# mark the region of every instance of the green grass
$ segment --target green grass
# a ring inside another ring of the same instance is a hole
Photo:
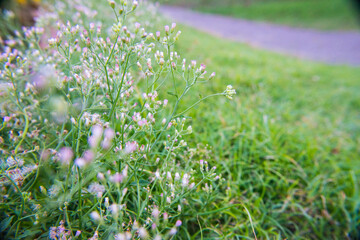
[[[349,29],[359,29],[359,23],[355,13],[354,7],[349,0],[277,0],[267,1],[263,0],[251,1],[249,5],[240,2],[245,2],[243,1],[220,1],[214,2],[210,0],[206,1],[198,2],[195,7],[200,11],[210,13],[218,14],[240,18],[261,21],[265,21],[298,27],[315,28],[327,30],[334,29],[348,30]],[[193,1],[177,1],[165,0],[164,3],[184,4]]]
[[[202,230],[214,238],[231,239],[253,238],[251,224],[245,206],[250,213],[258,239],[346,239],[346,233],[356,234],[356,229],[360,201],[358,188],[360,173],[359,155],[360,116],[359,111],[360,69],[337,66],[328,66],[299,60],[251,48],[245,45],[213,37],[187,27],[181,26],[183,34],[176,48],[188,59],[201,59],[209,69],[217,72],[217,78],[199,87],[203,97],[211,93],[223,91],[227,84],[232,84],[239,92],[233,102],[225,98],[209,100],[190,113],[196,134],[194,141],[206,143],[213,147],[215,157],[214,161],[223,172],[230,190],[225,193],[225,189],[219,192],[218,198],[212,202],[214,209],[235,206],[221,212],[209,219],[205,216],[193,219],[194,225],[208,228]],[[192,102],[199,97],[193,96]],[[194,231],[201,228],[196,226]]]

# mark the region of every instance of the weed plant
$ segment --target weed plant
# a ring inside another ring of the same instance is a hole
[[[207,82],[216,75],[207,73],[205,65],[183,59],[172,49],[181,32],[176,30],[176,23],[152,34],[146,30],[154,27],[151,22],[156,20],[152,5],[145,4],[137,13],[139,3],[135,0],[98,3],[80,1],[58,1],[44,5],[34,27],[24,28],[2,43],[0,82],[1,115],[0,140],[1,164],[0,187],[1,230],[3,239],[148,239],[181,239],[188,234],[188,216],[192,216],[199,209],[205,213],[213,209],[209,202],[223,181],[211,161],[212,154],[207,147],[200,144],[187,144],[188,135],[192,134],[192,128],[185,114],[205,99],[215,96],[225,96],[230,99],[236,92],[230,85],[224,91],[206,96],[186,106],[181,105],[195,85]],[[99,14],[113,15],[112,20],[95,21],[102,18]]]

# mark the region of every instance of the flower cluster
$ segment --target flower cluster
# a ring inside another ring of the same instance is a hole
[[[32,229],[30,238],[39,238],[46,228],[49,239],[74,239],[78,237],[93,239],[113,238],[118,239],[145,239],[149,237],[156,239],[169,239],[180,232],[186,221],[186,214],[197,210],[200,201],[190,196],[203,194],[206,202],[222,180],[211,165],[208,150],[200,145],[193,147],[194,143],[186,136],[192,134],[191,120],[184,114],[208,97],[201,99],[180,113],[179,106],[194,85],[214,78],[216,73],[208,74],[205,65],[183,59],[173,48],[181,33],[174,23],[157,32],[148,20],[140,24],[142,19],[154,16],[152,5],[145,3],[141,7],[137,1],[109,1],[110,6],[93,6],[91,1],[79,0],[75,1],[63,0],[41,9],[35,26],[23,29],[9,38],[0,56],[0,112],[2,121],[0,125],[0,150],[2,160],[0,176],[1,195],[6,196],[0,200],[0,204],[9,220],[6,236],[16,238]],[[93,21],[100,10],[106,16],[113,14],[115,23]],[[229,85],[226,91],[208,96],[222,95],[231,99],[235,92]],[[30,212],[35,207],[37,211],[36,216]]]

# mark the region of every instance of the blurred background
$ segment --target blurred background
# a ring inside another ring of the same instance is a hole
[[[220,0],[150,0],[154,2],[158,2],[163,5],[172,5],[190,8],[201,12],[218,14],[252,20],[263,21],[281,24],[298,27],[313,28],[324,30],[356,30],[360,29],[360,0]],[[0,5],[1,9],[11,9],[15,14],[21,25],[29,25],[33,24],[34,13],[41,0],[0,0]]]
[[[359,29],[359,9],[360,5],[358,0],[220,0],[158,0],[162,4],[173,5],[193,8],[196,10],[203,12],[219,14],[253,20],[265,21],[299,27],[307,27],[327,30],[336,29]]]
[[[19,21],[20,25],[25,26],[33,25],[34,21],[34,18],[36,14],[36,10],[40,4],[41,0],[0,0],[0,7],[2,11],[3,14],[5,10],[5,16],[6,14],[6,10],[11,10],[15,16],[14,16],[17,21]],[[2,29],[6,26],[1,26]]]

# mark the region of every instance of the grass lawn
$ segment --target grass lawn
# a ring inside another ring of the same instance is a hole
[[[199,87],[203,95],[223,91],[226,84],[232,84],[239,92],[233,101],[216,98],[203,103],[189,115],[194,119],[193,126],[196,131],[195,142],[204,142],[212,146],[216,157],[215,161],[228,180],[227,184],[229,188],[225,194],[219,194],[221,200],[212,202],[216,208],[226,207],[232,204],[244,204],[219,213],[219,223],[215,224],[208,221],[206,217],[193,220],[199,224],[213,227],[202,231],[214,231],[213,237],[221,236],[225,239],[239,239],[244,235],[252,237],[251,223],[244,207],[250,212],[258,239],[345,239],[345,233],[355,229],[360,201],[358,187],[360,174],[359,153],[360,116],[359,111],[360,69],[337,66],[329,66],[301,61],[291,57],[283,56],[256,49],[237,43],[216,38],[182,25],[182,35],[176,49],[189,59],[201,59],[209,69],[217,72],[217,78]],[[219,206],[214,202],[224,202]],[[193,101],[197,99],[195,94]]]
[[[281,0],[264,1],[266,0],[256,1],[246,1],[252,3],[248,5],[241,3],[243,1],[224,1],[216,2],[208,0],[196,4],[195,8],[200,11],[204,12],[217,14],[260,21],[265,21],[293,26],[297,27],[316,28],[325,30],[336,29],[346,30],[351,29],[359,29],[359,22],[355,15],[354,6],[347,0],[293,0],[289,1]],[[185,4],[191,1],[179,1],[163,0],[164,3],[177,4]]]

